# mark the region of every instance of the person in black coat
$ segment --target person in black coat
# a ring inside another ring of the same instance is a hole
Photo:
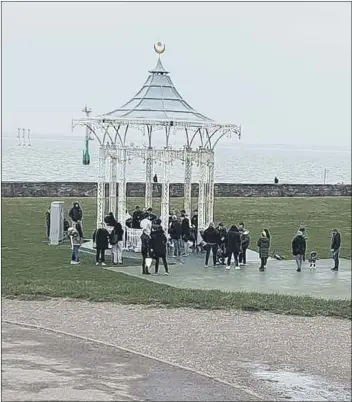
[[[143,213],[142,211],[141,211],[139,206],[136,206],[134,213],[133,211],[132,222],[132,228],[139,229],[140,229],[140,223],[142,219]]]
[[[162,259],[165,271],[165,275],[169,275],[168,265],[166,260],[167,244],[167,239],[163,229],[160,225],[156,230],[151,233],[151,250],[152,254],[155,259],[155,274],[158,274],[160,257]]]
[[[341,236],[337,229],[333,229],[332,233],[332,237],[331,246],[332,257],[334,261],[334,267],[330,270],[334,271],[338,271],[339,267],[339,253],[341,245]]]
[[[241,248],[239,256],[239,263],[245,265],[246,265],[246,253],[250,243],[250,238],[249,231],[245,229],[242,232],[242,234],[240,230],[241,240]]]
[[[147,266],[146,265],[146,258],[150,258],[152,257],[151,252],[151,241],[150,230],[148,229],[144,229],[142,234],[141,237],[141,243],[142,263],[142,274],[144,274],[149,275],[150,273]]]
[[[190,239],[190,222],[186,214],[182,211],[181,212],[181,233],[182,239],[184,243],[184,254],[182,255],[187,256],[188,254],[189,247],[188,243]]]
[[[104,218],[104,222],[105,222],[107,226],[112,227],[114,227],[117,222],[114,216],[113,212],[111,212]]]
[[[225,269],[230,269],[232,255],[234,256],[235,264],[236,268],[239,267],[239,261],[238,259],[241,248],[241,238],[239,230],[238,230],[237,226],[233,225],[230,229],[227,234],[227,243],[226,247],[228,258],[227,264],[227,268]]]
[[[294,256],[296,261],[297,267],[297,272],[301,272],[302,265],[304,257],[306,250],[306,241],[301,231],[298,231],[296,235],[292,241],[292,253]]]
[[[193,240],[193,250],[195,250],[197,249],[198,239],[198,210],[194,210],[193,217],[192,215],[191,222],[191,229]]]
[[[99,227],[93,234],[93,241],[96,245],[96,265],[99,265],[99,261],[101,261],[101,265],[105,266],[105,252],[109,247],[109,243],[110,235],[108,231],[104,226],[104,223],[100,223]]]
[[[224,223],[219,223],[218,228],[217,226],[218,233],[219,231],[220,244],[219,244],[221,252],[220,253],[221,258],[219,257],[220,262],[223,266],[225,263],[226,247],[227,231],[223,224]]]
[[[120,222],[115,221],[115,224],[113,229],[111,232],[110,237],[111,251],[113,259],[113,264],[122,264],[122,259],[124,232],[124,231]]]
[[[182,238],[181,240],[182,232],[182,226],[179,220],[176,215],[174,215],[171,222],[169,230],[170,237],[174,248],[174,257],[179,257],[181,254],[181,248]]]
[[[73,207],[70,209],[69,214],[70,219],[71,217],[72,222],[76,223],[77,221],[81,221],[83,217],[83,212],[81,208],[79,203],[77,201],[73,203]]]
[[[206,251],[205,262],[205,267],[208,267],[208,264],[210,255],[210,251],[212,251],[213,262],[213,266],[215,266],[216,262],[217,250],[220,243],[220,238],[219,233],[214,226],[214,223],[211,222],[208,228],[204,231],[203,235],[203,239],[205,243],[206,243],[204,247]]]

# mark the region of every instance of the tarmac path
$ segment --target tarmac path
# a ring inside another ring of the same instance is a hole
[[[292,400],[323,401],[333,400],[346,401],[351,399],[351,321],[319,317],[311,318],[233,311],[211,311],[184,309],[171,309],[54,299],[47,301],[26,301],[2,299],[2,395],[4,401],[43,400],[105,400],[130,400],[181,401],[212,400],[221,401]]]

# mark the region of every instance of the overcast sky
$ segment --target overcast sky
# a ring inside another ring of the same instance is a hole
[[[241,124],[243,128],[243,141],[248,143],[350,145],[351,135],[351,3],[83,3],[2,3],[2,71],[3,131],[17,133],[17,127],[29,127],[34,132],[56,135],[79,135],[83,129],[71,133],[71,118],[82,116],[81,110],[86,103],[96,114],[112,111],[127,102],[141,87],[157,60],[152,45],[157,41],[165,42],[167,48],[162,60],[176,87],[187,102],[198,111],[216,120]]]

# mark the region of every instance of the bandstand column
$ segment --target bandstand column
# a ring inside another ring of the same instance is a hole
[[[198,206],[198,230],[204,230],[205,226],[205,216],[206,212],[205,205],[205,186],[207,171],[206,158],[206,154],[202,148],[199,152],[199,183]]]
[[[152,207],[153,187],[153,148],[149,146],[146,151],[145,161],[146,163],[146,178],[145,197],[145,207],[147,208]]]
[[[161,216],[162,226],[166,234],[168,230],[169,216],[169,181],[170,165],[171,161],[170,156],[170,152],[171,150],[167,147],[164,148],[163,163],[163,178],[162,183],[161,206]]]
[[[117,168],[118,166],[117,151],[116,147],[115,147],[111,149],[110,154],[110,170],[109,191],[109,212],[112,212],[116,217],[116,198],[117,176]]]
[[[118,196],[118,216],[117,220],[124,226],[125,225],[126,207],[126,175],[127,155],[127,151],[125,147],[118,150],[119,154],[119,173]]]
[[[99,224],[103,222],[105,209],[105,168],[106,150],[104,146],[99,147],[99,168],[97,188],[97,216],[96,223],[98,229],[99,225]]]
[[[190,218],[191,214],[191,193],[192,187],[191,189],[192,183],[192,151],[190,148],[186,147],[184,153],[185,176],[184,179],[184,209]]]
[[[207,208],[206,221],[206,225],[210,224],[209,223],[214,221],[214,179],[215,173],[214,156],[214,152],[215,151],[211,150],[207,152],[207,156],[208,162],[207,160],[208,173],[207,198]]]

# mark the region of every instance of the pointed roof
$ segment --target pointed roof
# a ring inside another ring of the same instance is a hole
[[[169,75],[163,66],[159,55],[157,63],[154,69],[150,70],[150,74],[143,86],[133,98],[118,109],[103,115],[115,118],[153,120],[164,120],[200,123],[211,123],[215,121],[194,110],[182,97],[175,87]]]

